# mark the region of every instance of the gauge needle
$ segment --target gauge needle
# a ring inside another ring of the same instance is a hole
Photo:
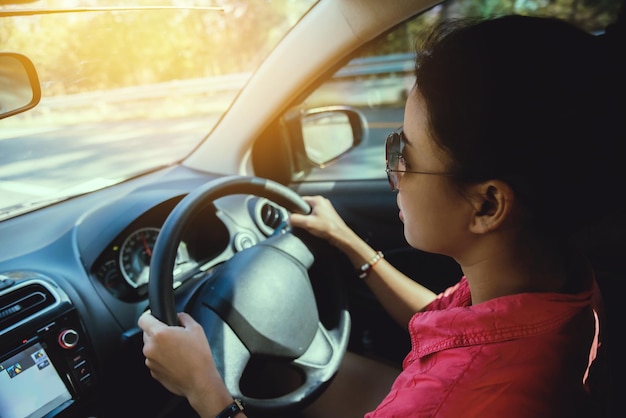
[[[151,249],[148,244],[144,234],[142,234],[141,237],[145,250],[148,256],[151,257]]]

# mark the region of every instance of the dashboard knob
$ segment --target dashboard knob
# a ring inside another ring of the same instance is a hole
[[[66,329],[61,331],[58,337],[58,342],[61,347],[65,349],[70,349],[76,346],[79,340],[79,336],[78,332],[73,329]]]

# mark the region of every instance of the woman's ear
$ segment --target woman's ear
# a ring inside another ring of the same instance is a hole
[[[500,227],[511,217],[514,201],[514,195],[510,186],[506,183],[500,180],[490,180],[472,186],[471,196],[473,206],[475,211],[470,226],[470,230],[475,233],[482,234],[495,230]]]

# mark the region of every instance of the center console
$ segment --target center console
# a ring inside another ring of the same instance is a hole
[[[5,418],[72,416],[71,412],[81,408],[82,402],[93,394],[96,381],[92,359],[87,343],[87,336],[81,324],[77,311],[65,293],[54,284],[35,275],[17,281],[6,275],[0,275],[0,354],[0,417]]]

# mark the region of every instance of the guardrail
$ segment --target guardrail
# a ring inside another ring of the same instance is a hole
[[[65,110],[69,113],[79,112],[83,109],[95,106],[118,113],[137,112],[137,104],[142,103],[156,111],[164,105],[170,106],[175,105],[181,106],[191,104],[197,107],[198,112],[221,112],[229,104],[233,97],[244,85],[252,73],[235,73],[221,76],[194,79],[176,80],[167,82],[99,91],[87,92],[61,96],[44,97],[39,105],[33,111],[32,117]],[[370,105],[374,102],[402,99],[402,91],[406,89],[407,79],[412,77],[414,58],[414,54],[389,54],[391,55],[358,58],[353,60],[334,75],[333,80],[337,82],[347,82],[342,86],[332,86],[343,90],[341,97],[332,97],[327,94],[327,100],[344,100],[344,104],[361,105]],[[394,89],[393,93],[370,91],[367,98],[363,98],[364,90],[377,89]],[[358,86],[347,83],[366,83]],[[380,76],[392,74],[388,79]],[[373,101],[372,95],[380,97]],[[387,96],[392,99],[380,99]]]
[[[70,95],[47,97],[42,99],[41,103],[49,106],[53,106],[58,103],[62,103],[70,105],[88,102],[93,103],[94,99],[102,100],[104,99],[108,102],[152,99],[171,96],[172,94],[179,95],[201,95],[213,93],[239,91],[248,79],[251,73],[236,73],[221,76],[195,79],[177,80],[153,84],[112,89],[106,90],[106,92],[98,91],[79,93]]]
[[[414,70],[415,57],[415,53],[398,53],[388,55],[356,58],[352,60],[344,67],[337,72],[334,76],[335,79],[365,76],[376,76],[382,74],[387,74],[391,73],[398,74],[412,74]]]

